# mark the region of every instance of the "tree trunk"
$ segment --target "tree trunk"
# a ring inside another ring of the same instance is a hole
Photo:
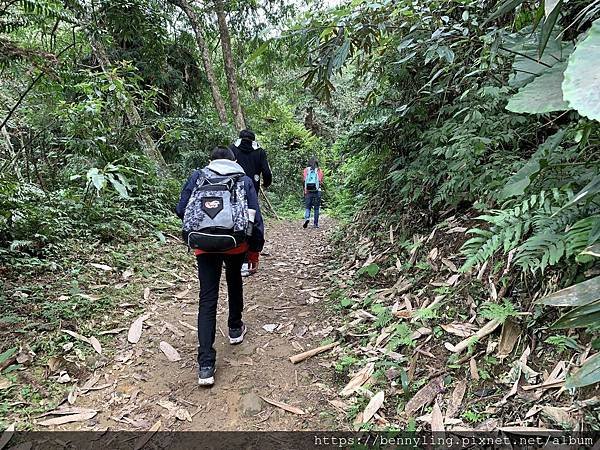
[[[125,113],[131,126],[138,129],[136,136],[138,144],[146,155],[148,157],[156,163],[159,175],[169,176],[169,169],[160,151],[157,147],[153,139],[147,130],[142,127],[142,120],[132,98],[125,102]],[[90,41],[94,54],[98,60],[103,71],[106,72],[107,68],[111,66],[110,60],[102,43],[91,37]]]
[[[187,1],[188,0],[167,0],[172,4],[180,8],[187,16],[196,38],[196,41],[200,51],[203,64],[210,87],[215,107],[217,111],[220,120],[222,124],[226,124],[228,120],[225,105],[219,89],[218,84],[210,57],[210,53],[208,47],[204,38],[198,17]]]
[[[215,0],[216,10],[218,21],[222,50],[230,100],[234,118],[235,127],[239,131],[245,128],[245,122],[240,103],[235,70],[231,49],[231,43],[222,0]]]

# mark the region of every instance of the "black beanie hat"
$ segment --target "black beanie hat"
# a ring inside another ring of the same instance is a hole
[[[250,140],[252,141],[256,140],[256,136],[255,133],[250,130],[246,129],[243,130],[239,132],[239,138],[244,139]]]

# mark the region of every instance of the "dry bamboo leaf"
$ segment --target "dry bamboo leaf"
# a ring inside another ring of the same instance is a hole
[[[148,287],[146,287],[143,292],[143,298],[146,302],[150,297],[150,288]]]
[[[567,408],[556,407],[548,406],[541,406],[542,415],[543,414],[550,419],[557,425],[561,426],[564,424],[568,424],[572,428],[576,427],[578,423],[578,419],[572,416]]]
[[[183,321],[179,320],[179,323],[183,326],[193,331],[197,331],[199,330],[195,327]]]
[[[264,397],[259,397],[261,398],[266,402],[272,405],[280,408],[289,412],[300,415],[304,415],[305,413],[302,409],[271,399]]]
[[[370,378],[374,372],[374,362],[370,362],[358,371],[354,377],[350,381],[342,390],[339,395],[343,397],[346,397],[352,394]]]
[[[78,396],[78,393],[79,391],[76,385],[74,385],[68,394],[67,400],[70,405],[73,405],[75,402]]]
[[[385,397],[384,391],[380,391],[375,395],[373,396],[365,408],[362,414],[362,423],[366,423],[370,421],[378,410],[382,407]]]
[[[169,361],[174,362],[181,360],[181,358],[179,354],[176,349],[174,349],[171,345],[164,341],[161,341],[159,345],[160,349],[165,355]]]
[[[472,358],[471,356],[469,365],[470,367],[470,374],[472,379],[476,381],[480,379],[478,372],[476,360],[473,356]]]
[[[443,264],[447,266],[450,270],[454,272],[458,272],[457,266],[451,261],[450,260],[446,258],[442,258],[441,261]]]
[[[518,340],[521,334],[521,329],[518,324],[508,318],[503,324],[499,344],[497,350],[498,357],[503,358],[507,356],[513,351],[514,347]]]
[[[414,340],[421,338],[421,337],[426,336],[432,333],[432,329],[425,327],[421,327],[415,331],[412,335],[411,338]]]
[[[135,344],[140,340],[143,327],[143,323],[146,318],[146,315],[142,315],[135,320],[131,325],[128,332],[128,342]]]
[[[117,334],[122,332],[123,331],[127,330],[127,328],[114,328],[116,329],[112,329],[99,332],[98,335]]]
[[[89,338],[89,342],[97,353],[101,355],[102,353],[102,348],[101,344],[96,337],[92,336]]]
[[[113,269],[112,267],[105,264],[91,263],[90,264],[91,266],[104,271],[112,271]]]
[[[446,418],[448,419],[454,417],[460,410],[465,393],[466,392],[467,384],[465,380],[460,380],[456,385],[452,393],[450,403],[446,411]]]
[[[89,339],[86,337],[78,333],[74,332],[70,330],[60,330],[63,332],[81,341],[88,343],[90,343]]]
[[[13,383],[9,380],[3,377],[0,377],[0,391],[6,389],[7,389],[12,386],[13,386]]]
[[[436,399],[434,403],[431,415],[431,432],[445,432],[444,423],[444,419],[440,407]]]
[[[51,415],[67,415],[82,414],[96,412],[95,410],[88,408],[72,406],[65,406],[54,410],[48,411],[36,417],[37,419]]]
[[[161,427],[162,425],[161,421],[159,419],[149,430],[149,431],[135,441],[134,450],[139,450],[143,448],[146,444]]]
[[[89,379],[88,379],[82,387],[82,391],[84,390],[88,390],[98,382],[100,378],[100,376],[99,374],[95,374]]]
[[[97,412],[93,411],[89,412],[67,415],[66,415],[49,419],[36,423],[41,426],[53,426],[62,425],[67,423],[78,422],[82,422],[90,419],[96,416]]]
[[[478,328],[476,326],[468,322],[464,323],[453,322],[445,325],[444,324],[440,325],[442,329],[449,333],[457,336],[466,338],[472,336]]]
[[[0,438],[0,450],[6,446],[11,439],[14,433],[16,425],[16,421],[7,427]]]
[[[178,299],[182,299],[186,297],[189,293],[190,291],[189,287],[188,289],[183,290],[175,294],[174,293],[174,297]]]
[[[178,408],[175,414],[176,418],[182,421],[185,421],[192,422],[192,418],[189,412],[184,408]]]
[[[439,393],[443,391],[444,387],[443,376],[435,378],[417,392],[407,403],[404,410],[407,415],[411,416],[422,407],[430,404]]]

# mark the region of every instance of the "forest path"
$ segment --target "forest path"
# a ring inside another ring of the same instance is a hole
[[[143,314],[147,315],[139,343],[128,343],[126,329],[114,339],[114,353],[92,377],[99,378],[94,386],[110,385],[78,397],[73,406],[95,409],[98,413],[92,420],[58,426],[54,430],[148,430],[160,420],[162,430],[290,430],[339,428],[341,417],[326,400],[335,396],[329,382],[332,362],[327,362],[328,355],[324,354],[294,365],[289,360],[290,356],[315,347],[323,342],[334,329],[328,325],[327,314],[323,307],[325,299],[323,274],[327,247],[327,233],[334,224],[325,218],[320,229],[303,229],[298,221],[270,222],[267,226],[267,240],[258,273],[244,280],[244,320],[249,330],[243,343],[235,346],[229,344],[227,338],[227,301],[223,274],[218,310],[216,340],[217,360],[215,384],[211,389],[198,386],[196,357],[197,333],[191,328],[196,326],[198,306],[198,286],[195,261],[182,247],[176,250],[181,253],[182,265],[172,272],[174,283],[159,279],[168,287],[150,286],[150,296],[146,292]],[[171,363],[159,348],[161,341],[167,342],[179,352],[181,359]],[[267,403],[259,397],[275,400],[302,409],[306,414],[294,414]],[[134,317],[128,317],[122,326],[128,328]]]

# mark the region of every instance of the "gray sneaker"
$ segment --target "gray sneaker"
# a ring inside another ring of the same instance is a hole
[[[245,335],[247,331],[247,327],[244,323],[241,328],[229,328],[229,342],[233,345],[242,343],[244,339],[244,335]]]
[[[214,375],[216,371],[215,366],[208,366],[204,367],[200,367],[198,379],[198,384],[202,386],[210,386],[214,385]]]

